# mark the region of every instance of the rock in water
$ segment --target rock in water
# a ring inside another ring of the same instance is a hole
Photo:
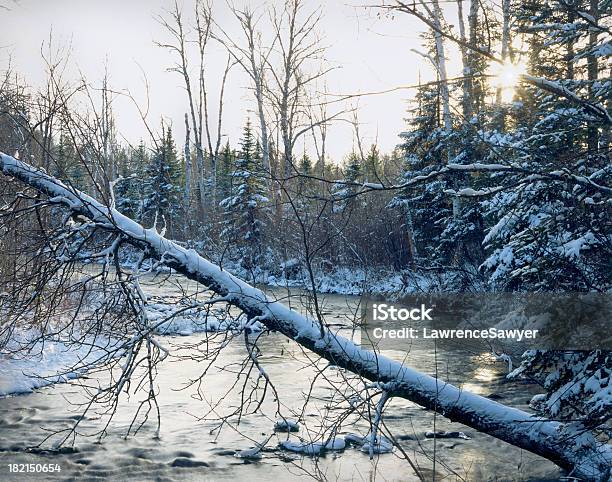
[[[298,432],[300,429],[299,424],[297,421],[289,419],[280,419],[275,422],[274,430],[277,432]]]
[[[177,457],[171,464],[172,467],[186,467],[184,468],[193,467],[210,467],[210,465],[203,461],[192,460],[192,459],[181,457]]]

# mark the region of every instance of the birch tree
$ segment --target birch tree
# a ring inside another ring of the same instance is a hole
[[[269,46],[264,46],[262,42],[262,33],[258,30],[258,26],[260,18],[255,16],[255,12],[248,8],[241,10],[231,5],[232,13],[239,23],[243,34],[244,46],[234,39],[219,27],[219,33],[215,36],[227,49],[234,61],[239,64],[251,79],[257,110],[261,140],[262,158],[264,169],[270,173],[270,150],[269,131],[265,105],[265,93],[268,87],[267,81],[268,60],[276,42],[276,38],[271,39]]]
[[[216,118],[214,122],[210,120],[208,77],[206,65],[207,48],[213,34],[212,4],[204,0],[195,0],[193,5],[195,18],[195,40],[191,39],[182,11],[177,2],[174,3],[173,9],[167,12],[168,18],[160,17],[159,21],[170,36],[170,42],[158,42],[157,45],[170,51],[177,57],[176,63],[168,71],[179,73],[182,78],[187,96],[188,109],[191,128],[186,123],[187,131],[192,131],[196,157],[196,182],[199,192],[200,204],[203,209],[209,208],[214,210],[216,206],[215,183],[218,157],[221,145],[221,135],[223,115],[223,101],[227,77],[232,65],[229,59],[222,74]],[[193,42],[196,46],[196,60],[197,75],[194,79],[190,69],[190,60],[193,56],[188,45]],[[210,179],[212,186],[211,204],[207,200],[207,175]],[[185,163],[190,163],[192,159],[185,159]],[[211,164],[207,170],[206,161]],[[190,175],[195,170],[189,169]]]
[[[284,176],[288,177],[298,171],[294,161],[294,151],[297,140],[315,127],[323,124],[338,116],[338,113],[316,121],[315,125],[311,124],[308,109],[308,89],[314,86],[318,79],[322,78],[332,69],[321,65],[322,57],[325,49],[320,40],[318,30],[322,12],[316,10],[307,12],[304,0],[287,0],[281,12],[274,9],[272,16],[272,23],[277,41],[279,53],[277,57],[268,61],[271,77],[267,93],[269,104],[277,120],[283,151]]]

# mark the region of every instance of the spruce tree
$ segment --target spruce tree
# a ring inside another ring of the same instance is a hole
[[[147,169],[150,161],[145,144],[142,140],[136,149],[131,149],[125,152],[125,163],[121,167],[119,173],[123,179],[115,184],[115,191],[116,205],[120,212],[141,221],[143,218],[147,184],[146,182],[147,176]]]
[[[143,212],[144,221],[159,227],[166,226],[171,226],[173,218],[180,212],[181,172],[171,128],[162,128],[162,135],[153,153],[145,172]]]
[[[518,90],[517,99],[522,107],[514,123],[515,128],[502,138],[494,139],[496,150],[505,154],[506,162],[511,162],[528,172],[559,174],[553,179],[521,174],[505,176],[504,182],[515,186],[513,190],[496,195],[486,203],[488,217],[493,225],[484,240],[490,255],[483,264],[494,283],[508,289],[581,291],[610,289],[609,262],[612,257],[609,216],[603,192],[592,185],[572,181],[574,176],[601,185],[608,185],[612,171],[609,153],[593,148],[593,129],[596,124],[591,114],[562,97],[543,92],[532,87],[525,87]],[[516,8],[517,21],[530,46],[528,70],[532,75],[544,77],[594,103],[602,103],[601,93],[592,86],[610,84],[593,77],[593,71],[589,72],[589,57],[595,47],[589,43],[589,28],[586,20],[578,16],[576,8],[587,8],[586,2],[566,7],[538,2],[525,2]]]
[[[53,174],[64,180],[77,189],[82,190],[87,188],[86,184],[87,174],[82,163],[79,158],[79,154],[70,136],[62,129],[57,145],[55,147],[53,170]]]
[[[235,161],[235,154],[232,150],[228,141],[220,153],[219,160],[217,164],[217,190],[220,199],[225,199],[231,195],[233,164]]]
[[[224,217],[222,235],[223,241],[234,249],[241,266],[251,272],[262,264],[265,251],[263,244],[263,236],[268,217],[268,199],[265,194],[266,187],[260,151],[257,147],[249,119],[243,129],[243,133],[240,143],[240,151],[235,160],[235,166],[231,177],[232,181],[231,194],[221,201],[220,205],[224,210]]]

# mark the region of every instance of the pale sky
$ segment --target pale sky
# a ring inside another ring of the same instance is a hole
[[[153,43],[168,38],[156,18],[174,3],[170,0],[0,0],[9,10],[0,10],[2,18],[2,36],[0,40],[0,70],[4,70],[10,57],[14,69],[25,77],[30,85],[37,87],[43,83],[45,67],[40,54],[41,47],[52,31],[54,45],[66,47],[71,44],[71,62],[65,77],[76,79],[80,70],[91,83],[99,87],[107,58],[111,86],[117,90],[128,89],[143,106],[145,102],[142,69],[146,74],[150,88],[150,107],[148,121],[154,127],[159,126],[161,116],[172,123],[178,146],[182,145],[184,135],[183,118],[187,105],[179,74],[165,71],[173,62],[171,55]],[[324,13],[320,28],[325,44],[329,46],[326,57],[337,69],[327,76],[328,90],[333,93],[346,94],[380,91],[417,83],[420,71],[423,81],[432,80],[433,74],[431,67],[411,49],[420,47],[419,33],[424,29],[419,21],[404,14],[397,14],[392,18],[377,15],[377,10],[364,8],[360,5],[376,3],[351,0],[307,1],[308,9],[321,7]],[[358,102],[361,133],[366,146],[375,141],[383,151],[390,151],[398,142],[398,135],[404,128],[408,101],[414,94],[414,90],[403,90],[380,95],[362,97]],[[256,121],[247,77],[237,66],[231,73],[226,89],[223,133],[235,146],[247,116]],[[142,137],[147,138],[146,131],[133,105],[125,99],[117,98],[113,105],[119,131],[129,142],[136,143]],[[328,138],[328,153],[338,162],[354,147],[352,129],[348,123],[339,122],[330,128]],[[209,53],[211,103],[216,110],[217,86],[227,54],[222,46],[212,42]],[[229,32],[238,34],[236,23],[228,11],[225,0],[212,0],[215,20]],[[183,0],[184,10],[191,10],[192,0]],[[458,67],[451,54],[450,75]],[[248,2],[256,7],[260,2]]]

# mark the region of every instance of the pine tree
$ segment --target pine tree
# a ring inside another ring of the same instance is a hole
[[[231,194],[221,201],[220,205],[225,211],[224,228],[222,232],[222,237],[226,244],[235,247],[241,266],[251,272],[262,263],[264,254],[263,241],[264,230],[269,216],[267,205],[269,201],[265,194],[266,189],[261,154],[255,142],[250,120],[248,120],[243,130],[243,134],[240,144],[240,150],[235,161],[235,166],[232,176]]]
[[[495,283],[509,289],[538,290],[604,290],[610,288],[609,261],[612,257],[611,235],[604,195],[600,190],[583,183],[575,183],[570,176],[578,176],[597,184],[608,185],[612,171],[609,154],[592,148],[595,122],[588,112],[563,98],[528,87],[518,90],[517,98],[523,107],[516,117],[515,129],[496,141],[498,146],[505,150],[506,158],[527,171],[557,173],[565,173],[568,179],[527,178],[523,175],[507,176],[505,182],[517,186],[510,192],[500,193],[487,202],[488,216],[494,224],[484,240],[490,254],[483,265]],[[592,86],[606,84],[595,78],[589,68],[589,58],[593,49],[587,21],[578,17],[576,8],[588,9],[586,4],[565,7],[537,2],[526,2],[517,6],[516,13],[520,28],[526,35],[530,49],[528,69],[533,75],[545,77],[593,102],[601,102],[600,94]]]
[[[162,135],[147,167],[145,172],[144,191],[143,217],[146,222],[160,226],[172,226],[172,220],[180,211],[179,197],[181,190],[181,180],[182,174],[178,160],[174,141],[170,127],[162,129]]]
[[[217,164],[217,190],[220,199],[225,199],[231,195],[232,183],[232,167],[235,161],[235,154],[232,150],[228,141],[220,153],[219,160]]]

